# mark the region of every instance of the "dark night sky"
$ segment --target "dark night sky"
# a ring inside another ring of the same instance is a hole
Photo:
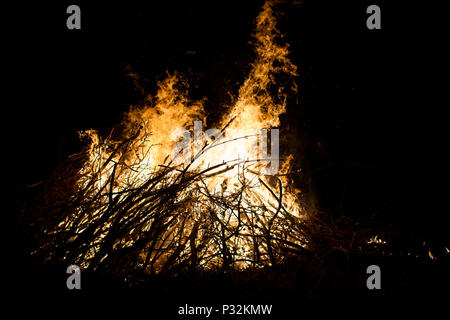
[[[283,4],[285,11],[278,24],[291,46],[291,59],[299,68],[299,104],[288,104],[288,112],[284,120],[292,129],[297,142],[289,144],[289,150],[296,153],[303,169],[311,176],[323,206],[358,219],[368,219],[383,229],[391,225],[405,242],[431,239],[440,246],[446,238],[445,216],[438,204],[446,196],[435,182],[447,177],[438,164],[446,163],[440,150],[446,149],[443,120],[435,111],[437,106],[444,108],[446,103],[439,101],[438,94],[441,90],[436,73],[443,72],[442,30],[437,25],[439,8],[421,8],[406,1],[393,4],[386,1],[329,1],[305,0],[302,5]],[[12,57],[7,63],[12,70],[14,104],[6,113],[14,127],[13,154],[19,158],[16,163],[21,169],[19,175],[14,174],[15,190],[19,195],[26,185],[46,178],[58,163],[80,147],[75,134],[76,130],[94,128],[106,130],[119,122],[130,104],[138,102],[142,97],[125,75],[128,64],[145,80],[141,83],[148,92],[154,92],[156,81],[165,77],[165,72],[178,70],[192,80],[194,97],[208,96],[207,109],[214,116],[218,105],[227,99],[227,90],[236,91],[251,63],[251,32],[262,1],[160,1],[129,1],[121,3],[82,1],[55,1],[16,5],[17,18],[10,22]],[[72,3],[80,5],[82,12],[82,31],[68,31],[65,25],[65,8]],[[382,30],[371,31],[365,28],[365,8],[370,4],[378,4],[382,9]],[[339,206],[345,189],[344,210]]]

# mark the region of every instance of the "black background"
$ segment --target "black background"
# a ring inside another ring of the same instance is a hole
[[[384,1],[305,1],[301,4],[287,3],[280,5],[285,14],[279,18],[279,27],[291,46],[291,59],[299,68],[299,83],[298,103],[289,105],[283,121],[291,128],[294,141],[287,148],[297,156],[298,164],[314,182],[307,191],[315,193],[324,209],[370,223],[375,228],[392,231],[401,246],[413,247],[427,240],[432,250],[442,250],[447,240],[446,211],[442,205],[446,198],[447,187],[441,187],[447,176],[445,154],[447,148],[445,118],[441,113],[446,107],[446,100],[442,100],[447,66],[443,64],[445,39],[440,16],[442,8],[407,2],[388,3]],[[16,223],[25,187],[49,176],[56,165],[80,148],[76,134],[77,130],[94,128],[106,131],[120,121],[130,105],[138,102],[143,96],[126,75],[130,67],[141,76],[141,84],[148,93],[154,93],[156,81],[165,78],[166,72],[178,70],[192,81],[192,98],[209,97],[206,106],[212,118],[219,113],[220,104],[227,101],[227,90],[236,93],[252,61],[251,32],[263,1],[169,1],[165,2],[137,1],[117,2],[62,1],[58,3],[21,3],[4,12],[7,17],[7,46],[3,49],[11,54],[5,61],[12,99],[5,108],[5,159],[11,169],[6,171],[12,178],[12,223]],[[34,288],[32,293],[44,296],[52,290],[63,289],[65,281],[64,270],[51,280],[51,272],[33,282],[37,275],[29,275],[19,239],[11,242],[16,280],[15,290],[24,292],[50,281],[49,289]],[[382,30],[366,29],[366,7],[371,4],[380,5],[382,12]],[[66,29],[66,7],[71,4],[80,5],[82,14],[82,30]]]

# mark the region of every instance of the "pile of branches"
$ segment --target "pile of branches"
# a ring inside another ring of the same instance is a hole
[[[249,165],[244,161],[224,162],[205,169],[194,169],[189,165],[183,168],[170,164],[161,165],[138,184],[133,180],[123,184],[125,174],[138,170],[139,166],[130,164],[129,155],[138,151],[144,142],[137,133],[124,141],[114,145],[106,141],[99,141],[95,147],[101,149],[110,148],[109,157],[98,166],[86,167],[90,156],[87,150],[74,155],[56,171],[50,179],[40,186],[40,192],[28,202],[25,211],[25,228],[29,234],[30,254],[40,261],[80,265],[83,269],[104,271],[115,274],[176,274],[187,271],[225,271],[231,269],[258,268],[280,264],[292,257],[306,252],[314,255],[322,233],[339,234],[326,224],[292,214],[282,201],[285,188],[279,176],[258,176],[256,182],[248,178]],[[240,165],[239,187],[230,192],[225,187],[212,193],[207,186],[208,180],[235,168]],[[273,199],[262,199],[255,190],[256,186],[266,189]],[[329,240],[340,250],[349,244],[342,235],[340,242]],[[122,180],[122,187],[117,189],[118,179]],[[201,152],[209,150],[205,144]]]

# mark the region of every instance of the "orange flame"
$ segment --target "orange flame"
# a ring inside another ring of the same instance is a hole
[[[280,126],[279,116],[286,111],[286,90],[297,91],[295,86],[285,89],[276,79],[277,75],[284,74],[291,78],[297,76],[297,68],[288,58],[288,44],[279,44],[282,35],[277,28],[271,2],[266,2],[256,21],[255,43],[256,57],[249,74],[241,86],[235,103],[217,126],[223,130],[223,136],[215,140],[204,134],[200,134],[198,145],[193,145],[188,165],[181,163],[174,151],[180,142],[180,134],[186,129],[192,129],[195,120],[206,124],[206,114],[202,101],[189,101],[186,92],[179,88],[182,82],[176,73],[159,82],[156,97],[147,97],[144,107],[132,107],[124,121],[128,134],[122,141],[114,141],[109,138],[104,139],[91,129],[80,134],[90,136],[91,142],[88,151],[88,159],[80,171],[78,190],[109,190],[109,199],[101,200],[116,203],[125,198],[127,190],[139,188],[144,185],[162,168],[170,167],[169,179],[176,180],[185,169],[188,174],[204,173],[201,182],[188,186],[184,193],[179,195],[177,201],[181,202],[193,196],[196,204],[189,209],[192,215],[182,225],[174,224],[156,246],[163,247],[181,232],[187,240],[201,221],[203,216],[209,209],[222,213],[220,222],[235,227],[242,222],[240,215],[244,212],[249,228],[260,223],[264,230],[282,215],[301,220],[304,213],[296,195],[294,186],[288,175],[293,157],[289,156],[282,162],[279,172],[271,176],[262,173],[268,162],[258,158],[262,145],[258,131]],[[252,231],[254,236],[248,237],[245,227],[237,233],[230,232],[225,244],[217,244],[212,241],[203,250],[204,255],[213,257],[226,244],[237,258],[236,267],[244,267],[248,265],[247,259],[254,249],[255,233],[264,231]],[[75,228],[75,234],[81,234],[88,228],[90,219],[96,220],[96,213],[88,214],[80,208],[58,225],[62,229]],[[98,236],[88,254],[77,257],[81,266],[87,267],[97,254],[98,247],[107,236],[112,222],[107,220],[95,231]],[[210,199],[216,197],[234,197],[245,183],[246,188],[236,208],[222,208],[219,202],[211,203]],[[298,235],[292,235],[287,226],[279,226],[276,232],[284,242],[299,246],[305,246],[305,239]],[[131,247],[136,240],[132,235],[137,230],[131,229],[128,237],[115,242],[113,248]],[[158,256],[153,253],[148,259],[158,261],[151,266],[156,273],[168,259],[169,253]],[[176,254],[183,256],[200,247],[200,240],[194,239],[192,243]],[[203,267],[208,268],[223,263],[223,256],[203,260]],[[262,264],[271,264],[269,245],[265,245],[258,254],[265,256]],[[197,238],[207,237],[205,232],[200,229]],[[152,221],[148,221],[143,230],[151,229]],[[198,184],[204,184],[202,193],[198,191]],[[140,256],[144,261],[147,255],[143,251]],[[180,231],[181,227],[189,231]]]

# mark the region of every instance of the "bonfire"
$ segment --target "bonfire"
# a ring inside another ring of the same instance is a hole
[[[311,219],[293,182],[292,155],[282,154],[277,147],[280,115],[286,112],[287,96],[296,93],[297,68],[288,57],[288,46],[277,28],[272,3],[266,2],[257,18],[254,35],[255,59],[244,79],[232,106],[223,106],[223,117],[218,123],[208,124],[203,101],[189,101],[184,78],[175,72],[159,83],[157,93],[136,106],[132,106],[122,123],[123,131],[118,139],[113,133],[105,137],[92,130],[80,132],[80,136],[86,143],[84,150],[72,156],[47,182],[43,194],[33,208],[34,246],[30,254],[46,262],[51,261],[79,265],[82,269],[101,270],[118,274],[141,273],[145,274],[176,273],[188,270],[216,271],[220,270],[258,268],[279,264],[291,256],[310,249],[309,236],[306,231]],[[207,127],[217,128],[203,131]]]

